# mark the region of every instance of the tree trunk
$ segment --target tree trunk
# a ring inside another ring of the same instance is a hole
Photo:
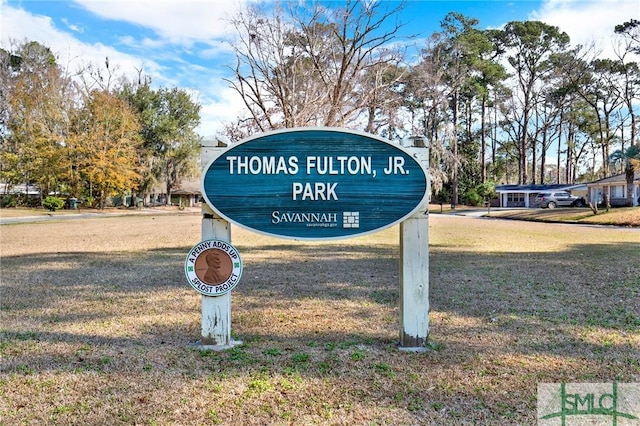
[[[375,107],[371,106],[367,108],[368,114],[368,118],[367,125],[365,131],[369,133],[374,133],[375,129]]]
[[[546,129],[547,128],[543,129],[543,138],[541,147],[540,160],[540,181],[539,179],[540,184],[544,184],[545,173],[546,159],[546,146],[547,133]]]
[[[527,157],[528,143],[528,136],[527,127],[529,119],[527,108],[525,107],[524,115],[522,125],[519,146],[520,155],[519,162],[519,182],[517,183],[524,185],[528,183]]]
[[[496,166],[497,144],[498,122],[498,108],[496,107],[497,103],[497,94],[494,103],[493,112],[494,110],[493,130],[491,147],[491,151],[492,165],[494,171],[493,176],[493,180],[497,182]]]
[[[561,184],[560,179],[561,175],[560,174],[561,154],[562,132],[563,115],[561,111],[560,118],[560,120],[558,130],[558,137],[557,158],[556,183],[557,184]]]
[[[452,190],[452,203],[454,206],[458,204],[458,165],[459,161],[458,156],[458,132],[457,134],[458,126],[458,100],[457,91],[454,91],[453,96],[453,134],[452,138],[453,142],[453,154],[454,160]]]
[[[537,141],[536,137],[531,139],[532,157],[532,172],[531,170],[532,181],[531,183],[535,185],[536,183],[536,176],[537,154],[537,146],[536,141]]]
[[[633,194],[634,184],[635,168],[632,162],[627,157],[625,166],[626,190],[626,198],[628,206],[634,206]]]
[[[169,178],[167,178],[166,185],[166,196],[165,205],[167,206],[171,204],[171,186],[172,186]]]
[[[480,131],[481,141],[481,183],[486,183],[486,159],[485,161],[486,153],[486,125],[485,121],[486,109],[486,95],[483,95],[481,102],[481,127]]]

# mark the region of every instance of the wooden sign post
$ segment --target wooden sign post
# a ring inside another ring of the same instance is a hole
[[[230,291],[218,296],[202,296],[202,336],[201,345],[214,347],[220,349],[225,349],[240,343],[232,341],[231,336],[231,292]],[[231,243],[231,233],[230,224],[225,220],[216,215],[208,206],[203,205],[202,234],[202,240],[213,239],[224,241]]]
[[[428,202],[413,215],[400,224],[400,295],[399,299],[400,307],[400,349],[410,351],[423,351],[427,349],[429,330],[429,253],[428,222]],[[428,148],[422,138],[415,138],[414,147],[408,150],[420,161],[428,174]],[[430,193],[430,185],[428,184],[428,193]]]
[[[218,296],[212,296],[202,295],[202,306],[201,339],[198,343],[199,347],[204,349],[221,350],[227,349],[242,343],[231,338],[231,291]],[[201,235],[203,241],[213,239],[231,243],[231,227],[229,222],[218,215],[208,205],[203,203],[202,208],[202,218]],[[222,147],[203,147],[201,154],[201,162],[203,166],[226,149]]]
[[[203,164],[202,193],[206,203],[203,207],[202,240],[213,239],[231,242],[230,223],[236,224],[251,231],[282,238],[301,240],[323,240],[348,238],[375,232],[400,223],[400,349],[421,351],[427,346],[429,301],[428,244],[428,202],[429,196],[428,149],[420,137],[412,148],[405,148],[373,135],[344,129],[322,128],[298,128],[267,133],[242,141],[227,148],[205,147],[201,155]],[[231,296],[229,292],[216,297],[202,296],[202,346],[224,349],[238,343],[231,340]]]

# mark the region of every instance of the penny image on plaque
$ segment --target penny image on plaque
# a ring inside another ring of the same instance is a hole
[[[203,282],[212,285],[217,285],[222,283],[229,279],[233,270],[233,266],[232,261],[228,254],[222,250],[215,248],[211,249],[208,249],[198,256],[195,263],[195,272],[197,277]]]

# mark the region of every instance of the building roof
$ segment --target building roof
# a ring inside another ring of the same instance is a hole
[[[0,194],[19,194],[36,195],[40,195],[40,192],[35,185],[28,185],[22,184],[10,185],[6,183],[0,183]]]
[[[618,174],[608,177],[589,183],[588,185],[596,186],[605,184],[616,183],[626,183],[626,177],[625,173]],[[640,182],[640,169],[636,169],[634,175],[634,182]]]
[[[495,188],[496,192],[540,192],[544,191],[567,190],[576,189],[582,187],[586,188],[586,184],[581,183],[579,184],[573,184],[569,185],[565,184],[535,185],[497,185]]]
[[[196,180],[188,179],[190,180],[185,180],[181,182],[180,186],[176,189],[172,191],[172,195],[201,195],[200,181]]]

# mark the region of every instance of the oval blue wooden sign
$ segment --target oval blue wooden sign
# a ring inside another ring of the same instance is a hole
[[[202,181],[203,197],[216,213],[230,222],[257,232],[285,238],[315,240],[346,238],[382,230],[403,220],[414,213],[427,199],[428,178],[420,163],[401,147],[374,135],[342,129],[328,128],[298,128],[262,134],[233,145],[208,164],[204,171]]]

